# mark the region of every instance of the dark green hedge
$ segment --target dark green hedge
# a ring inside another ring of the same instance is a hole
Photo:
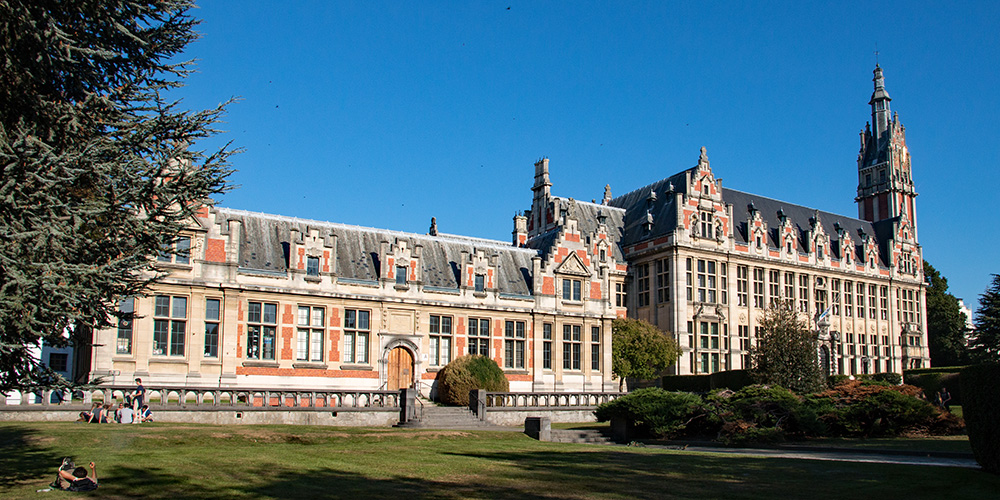
[[[1000,475],[1000,419],[996,416],[1000,415],[1000,364],[983,364],[964,368],[961,372],[961,385],[964,396],[963,411],[971,446],[977,460],[984,470]]]
[[[946,366],[944,367],[938,367],[903,370],[904,380],[909,375],[914,375],[932,373],[958,373],[967,366]]]
[[[701,375],[672,375],[662,377],[661,385],[663,389],[670,391],[704,393],[717,389],[727,388],[733,390],[738,390],[753,384],[748,370],[731,370]]]
[[[929,401],[935,401],[935,396],[943,387],[947,388],[952,398],[949,404],[961,406],[963,403],[961,383],[961,375],[957,372],[935,372],[914,374],[907,371],[904,375],[904,383],[921,388]]]

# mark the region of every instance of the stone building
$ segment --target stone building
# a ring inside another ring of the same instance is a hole
[[[858,218],[838,215],[721,187],[703,149],[696,166],[613,199],[608,185],[600,204],[552,195],[548,159],[536,162],[531,209],[515,217],[511,243],[439,233],[434,220],[427,234],[415,234],[212,207],[203,208],[175,247],[181,252],[157,257],[169,275],[146,296],[121,302],[122,310],[136,312],[136,320],[96,333],[92,374],[161,385],[386,389],[414,386],[431,393],[438,369],[466,352],[490,356],[504,369],[514,391],[615,391],[618,386],[611,373],[611,321],[626,315],[647,320],[677,339],[684,352],[674,370],[682,375],[745,368],[761,312],[770,305],[788,300],[817,331],[821,340],[819,357],[831,373],[874,373],[928,365],[921,252],[917,239],[913,185],[904,127],[890,111],[881,68],[875,68],[871,123],[862,134],[858,163]]]

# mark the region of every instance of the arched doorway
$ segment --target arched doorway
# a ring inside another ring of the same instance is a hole
[[[401,346],[397,346],[389,351],[387,358],[387,390],[398,390],[402,388],[410,388],[413,384],[414,359],[412,353],[407,349]]]

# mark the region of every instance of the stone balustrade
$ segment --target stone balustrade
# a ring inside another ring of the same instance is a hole
[[[369,411],[377,409],[398,410],[400,406],[400,391],[370,390],[322,390],[277,388],[173,387],[146,386],[145,403],[160,410],[178,409],[193,410],[202,410],[238,408],[242,410],[304,410]],[[0,397],[0,405],[4,410],[37,409],[71,406],[88,407],[94,402],[122,402],[126,396],[134,391],[134,386],[102,386],[68,391],[16,391]],[[8,404],[8,400],[15,400],[17,404]]]
[[[485,392],[485,405],[488,411],[493,409],[548,408],[592,408],[620,397],[625,393],[611,392],[533,392],[529,393],[507,392]]]

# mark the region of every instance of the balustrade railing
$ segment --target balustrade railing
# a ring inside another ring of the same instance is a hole
[[[188,409],[237,408],[248,410],[283,409],[334,409],[338,411],[376,409],[397,410],[400,405],[400,391],[372,390],[322,390],[275,388],[197,388],[177,386],[152,387],[147,385],[144,398],[145,403],[160,409]],[[9,410],[73,405],[86,406],[96,402],[117,404],[133,393],[135,386],[98,386],[70,391],[14,391],[0,397],[0,407]]]
[[[485,392],[485,407],[490,408],[563,408],[594,407],[621,397],[625,393],[611,392],[533,392],[529,393],[507,392]]]

